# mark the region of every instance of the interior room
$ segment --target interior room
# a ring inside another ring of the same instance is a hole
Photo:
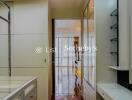
[[[132,39],[131,40],[132,34],[132,1],[130,0],[0,0],[0,100],[132,100]]]

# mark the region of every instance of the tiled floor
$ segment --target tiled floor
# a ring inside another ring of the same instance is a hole
[[[53,99],[58,100],[83,100],[78,98],[80,97],[75,97],[71,95],[74,95],[75,81],[75,68],[73,67],[68,67],[70,68],[66,67],[56,67],[56,85],[55,83],[56,87],[55,89],[56,95],[55,93],[56,97]],[[79,80],[78,82],[80,82]]]
[[[56,79],[55,77],[56,81],[54,82],[56,82],[55,87],[56,85],[55,91],[56,89],[55,93],[56,91],[56,96],[71,95],[74,93],[75,81],[74,68],[70,67],[69,68],[67,67],[56,67],[56,73],[55,71],[56,75]]]
[[[84,100],[82,98],[71,96],[59,96],[55,97],[55,100]]]

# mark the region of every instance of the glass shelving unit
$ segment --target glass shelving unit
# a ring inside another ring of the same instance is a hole
[[[112,20],[113,18],[114,22],[113,23],[110,27],[110,28],[112,32],[112,34],[113,34],[115,35],[111,38],[110,39],[110,40],[112,47],[112,51],[111,49],[110,53],[113,58],[113,59],[117,59],[116,64],[111,64],[114,66],[119,66],[119,29],[118,25],[119,27],[118,22],[118,9],[115,9],[115,11],[114,9],[110,15]]]
[[[118,9],[115,9],[111,14],[111,16],[118,16]]]

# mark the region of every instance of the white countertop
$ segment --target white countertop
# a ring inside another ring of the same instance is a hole
[[[2,100],[10,94],[12,93],[19,88],[28,82],[33,79],[35,79],[35,77],[25,77],[21,76],[23,77],[18,76],[14,76],[10,77],[6,76],[2,76],[2,78],[0,75],[0,100]]]
[[[132,91],[129,90],[118,84],[113,84],[115,83],[111,84],[104,83],[100,83],[98,84],[97,85],[97,90],[98,92],[98,88],[103,90],[105,94],[106,93],[111,99],[112,97],[112,100],[132,100]]]
[[[129,69],[129,67],[125,66],[110,66],[108,67],[115,70],[124,71],[128,71]]]

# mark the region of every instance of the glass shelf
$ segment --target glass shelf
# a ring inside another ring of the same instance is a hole
[[[119,62],[118,59],[119,61],[119,45],[118,47],[119,43],[119,35],[118,37],[119,33],[119,28],[118,24],[119,26],[118,20],[119,22],[118,17],[118,6],[117,8],[113,10],[110,14],[112,23],[113,25],[110,26],[110,28],[113,35],[114,32],[114,36],[111,37],[109,41],[111,42],[112,48],[113,48],[115,49],[110,51],[110,55],[111,55],[113,59],[113,56],[115,60],[116,59],[116,60],[114,63],[115,64],[116,61],[116,63],[117,66]]]
[[[117,42],[119,40],[117,38],[113,38],[109,40],[112,42]]]
[[[110,52],[110,54],[115,55],[119,54],[117,53],[119,52]]]
[[[128,71],[130,69],[128,67],[124,66],[110,66],[108,67],[115,70],[124,71]]]
[[[114,24],[109,28],[113,29],[117,29],[118,27],[118,25],[116,24]]]
[[[118,12],[116,8],[110,15],[111,16],[117,16],[118,14]]]

